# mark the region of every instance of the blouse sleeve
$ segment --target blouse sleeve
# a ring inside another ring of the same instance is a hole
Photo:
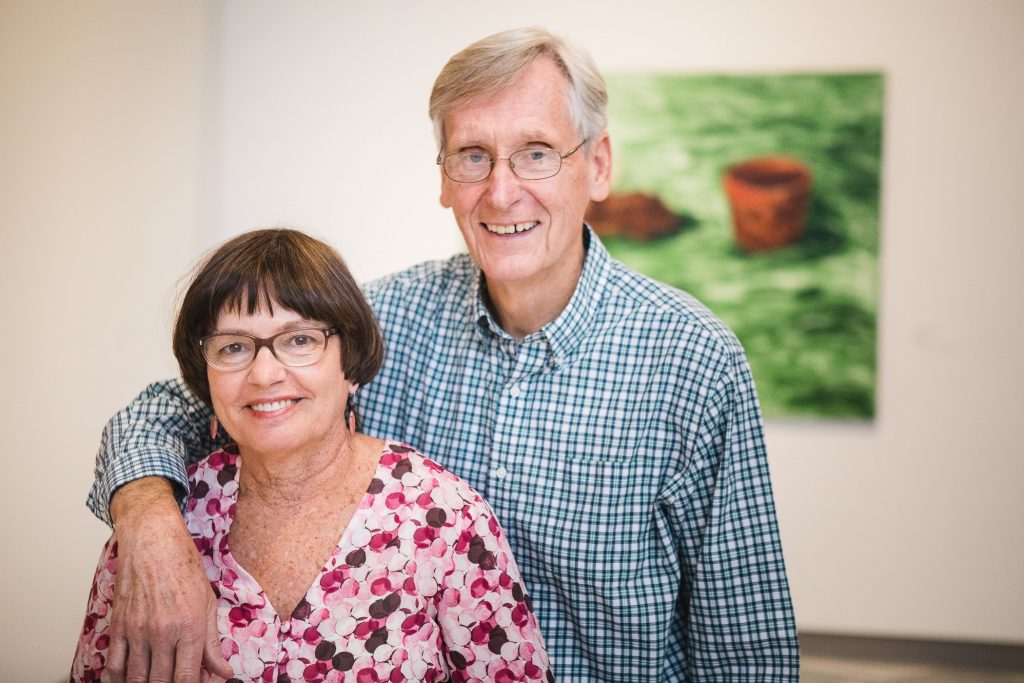
[[[438,594],[438,613],[445,653],[454,683],[466,681],[554,681],[546,648],[520,574],[503,531],[490,507],[477,495],[461,512],[462,527],[454,548],[454,567],[446,576]]]
[[[86,615],[74,657],[70,677],[71,683],[97,683],[105,669],[109,643],[110,610],[113,598],[113,591],[117,566],[117,543],[112,535],[103,548],[94,577],[87,604]]]

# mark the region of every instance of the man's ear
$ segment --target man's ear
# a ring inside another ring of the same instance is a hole
[[[452,206],[451,188],[450,190],[451,183],[444,173],[443,167],[439,166],[440,174],[441,190],[439,200],[442,207],[449,210]]]
[[[597,140],[591,147],[589,159],[591,177],[590,182],[590,201],[603,201],[608,195],[610,190],[612,154],[609,133],[605,131],[600,134]]]

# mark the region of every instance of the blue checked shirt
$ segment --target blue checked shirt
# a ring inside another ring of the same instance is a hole
[[[611,258],[595,235],[584,229],[587,254],[578,289],[560,317],[521,341],[508,336],[496,323],[482,302],[480,271],[467,255],[424,264],[372,283],[365,289],[384,330],[389,355],[379,376],[358,392],[358,408],[367,432],[408,442],[448,466],[488,499],[505,528],[530,593],[560,681],[797,681],[799,653],[768,471],[759,406],[743,349],[729,330],[693,298],[629,270]],[[210,411],[175,381],[153,384],[110,422],[104,432],[89,506],[101,519],[108,519],[107,503],[116,487],[147,474],[168,477],[185,491],[185,462],[204,456],[213,446],[206,435]]]

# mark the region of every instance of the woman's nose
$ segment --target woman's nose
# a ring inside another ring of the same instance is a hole
[[[269,347],[266,346],[259,349],[250,368],[250,381],[259,384],[268,384],[279,381],[283,378],[285,371],[285,366],[274,355]]]

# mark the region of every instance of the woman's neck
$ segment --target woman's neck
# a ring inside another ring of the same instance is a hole
[[[285,510],[301,506],[308,506],[311,500],[329,501],[338,498],[349,498],[352,494],[345,485],[349,481],[360,455],[370,446],[368,437],[339,430],[337,437],[311,448],[297,449],[293,451],[265,453],[256,449],[240,446],[241,464],[239,479],[240,492],[267,510]]]

